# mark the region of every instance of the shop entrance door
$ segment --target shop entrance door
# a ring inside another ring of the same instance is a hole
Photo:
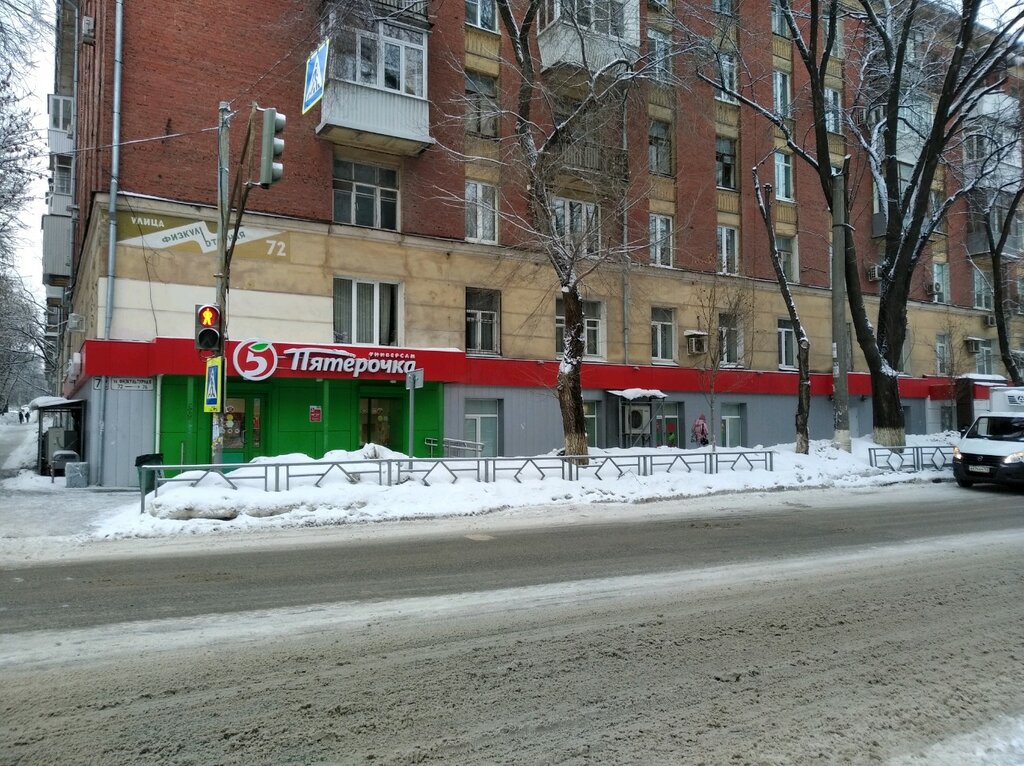
[[[240,397],[233,397],[225,399],[225,434],[222,454],[224,463],[244,463],[264,454],[265,447],[263,433],[263,418],[266,411],[266,397],[262,395],[249,395]]]
[[[360,445],[373,443],[397,450],[403,449],[399,443],[401,436],[400,430],[401,401],[393,398],[360,398]]]

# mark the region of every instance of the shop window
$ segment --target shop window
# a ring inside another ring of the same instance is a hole
[[[471,442],[481,443],[483,446],[480,457],[495,457],[501,454],[502,401],[497,399],[466,399],[464,407],[464,439]]]
[[[597,448],[600,446],[598,436],[600,432],[601,418],[601,403],[596,401],[584,401],[584,416],[588,447]]]
[[[399,284],[363,281],[346,278],[334,278],[334,342],[339,343],[398,346],[398,302]]]
[[[679,425],[681,417],[679,403],[664,403],[661,407],[661,412],[656,414],[654,420],[654,446],[679,447]]]
[[[720,432],[718,446],[724,448],[734,448],[744,446],[745,438],[745,424],[746,404],[723,404],[720,422]]]

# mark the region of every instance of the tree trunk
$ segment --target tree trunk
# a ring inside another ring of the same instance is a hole
[[[564,288],[562,295],[565,324],[563,352],[557,378],[557,392],[563,426],[565,455],[581,457],[576,462],[581,465],[587,465],[588,448],[585,417],[582,398],[581,373],[584,347],[583,338],[584,329],[581,297],[576,287]]]
[[[905,420],[898,387],[898,377],[894,374],[886,374],[881,370],[871,369],[872,394],[873,436],[876,443],[881,446],[902,446],[905,442]]]
[[[797,408],[795,420],[795,453],[800,454],[809,454],[809,414],[811,402],[811,388],[809,368],[809,354],[810,344],[806,341],[799,344],[797,350],[799,375]]]

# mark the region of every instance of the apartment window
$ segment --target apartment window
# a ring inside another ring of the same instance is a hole
[[[981,309],[992,311],[994,305],[992,288],[985,273],[975,264],[973,270],[973,294],[974,308]]]
[[[472,26],[492,31],[496,31],[497,27],[497,21],[496,6],[494,0],[465,0],[465,6],[466,22]]]
[[[335,160],[333,185],[334,203],[334,221],[341,223],[391,230],[398,230],[398,170],[343,160]]]
[[[334,278],[334,339],[336,343],[365,344],[391,346],[398,344],[398,284],[357,280],[348,278]]]
[[[780,0],[772,0],[771,7],[771,20],[772,32],[777,35],[788,37],[790,36],[790,29],[783,9]]]
[[[674,332],[674,311],[669,308],[652,307],[651,316],[652,361],[672,361],[675,357]]]
[[[989,339],[979,340],[979,351],[976,355],[976,373],[983,375],[990,375],[994,374],[994,366],[993,345],[992,340]]]
[[[370,23],[367,29],[348,28],[342,31],[337,37],[341,62],[342,79],[363,85],[392,91],[411,96],[424,97],[426,93],[426,33],[384,21]]]
[[[593,203],[563,198],[553,198],[552,207],[554,233],[573,249],[579,247],[584,249],[586,254],[593,255],[597,253],[600,247],[600,207]]]
[[[732,54],[724,53],[719,53],[717,59],[717,76],[721,87],[715,87],[715,99],[729,103],[737,103],[738,99],[733,94],[738,92],[738,83],[736,61]]]
[[[664,83],[671,82],[672,67],[671,50],[671,39],[669,35],[654,29],[648,29],[647,37],[651,76],[654,80]]]
[[[608,36],[620,38],[624,37],[625,29],[624,3],[620,0],[545,0],[541,3],[539,17],[539,28],[544,29],[563,16],[583,29],[589,29]]]
[[[651,214],[649,220],[649,237],[650,243],[649,258],[651,265],[668,266],[673,266],[673,246],[672,242],[673,226],[673,219],[669,216]]]
[[[55,194],[68,195],[72,194],[72,158],[68,155],[54,155],[53,191]]]
[[[496,137],[498,133],[498,119],[499,111],[497,103],[497,82],[495,78],[477,73],[467,72],[465,79],[466,117],[466,130],[470,133],[488,137]]]
[[[716,232],[717,240],[718,269],[720,273],[733,274],[738,273],[738,231],[735,227],[719,225]]]
[[[494,290],[466,287],[466,349],[467,353],[500,354],[500,291]]]
[[[649,159],[650,171],[655,174],[668,176],[672,174],[671,126],[667,123],[652,119],[649,124]]]
[[[496,399],[466,399],[464,405],[464,431],[463,436],[465,440],[483,444],[480,457],[495,457],[500,454],[501,438],[502,402]]]
[[[797,366],[796,361],[796,336],[791,320],[785,319],[779,319],[777,323],[778,357],[778,364],[780,368],[794,368]]]
[[[582,301],[584,330],[584,356],[591,357],[600,357],[604,355],[603,339],[602,304],[597,301],[587,301]],[[565,332],[565,325],[564,304],[562,299],[556,299],[555,337],[555,351],[560,357],[564,350]]]
[[[773,73],[773,105],[775,114],[780,117],[788,119],[791,115],[791,97],[790,74],[776,69]]]
[[[824,91],[825,126],[828,132],[835,134],[841,134],[843,125],[841,95],[840,91],[830,88],[825,88]]]
[[[776,247],[779,252],[783,273],[787,281],[791,283],[795,283],[799,281],[799,274],[796,249],[796,241],[794,237],[782,236],[776,237]]]
[[[951,348],[949,335],[940,333],[936,335],[935,349],[936,359],[936,374],[947,376],[952,374],[951,353]]]
[[[465,210],[466,240],[488,243],[497,243],[497,219],[496,188],[490,185],[474,181],[465,181]]]
[[[931,288],[933,302],[938,303],[947,303],[949,300],[949,265],[946,263],[933,263],[933,284]]]
[[[736,143],[735,139],[719,137],[716,141],[716,185],[721,188],[734,190],[738,188],[737,168]]]
[[[729,448],[742,447],[745,442],[745,424],[746,404],[723,404],[720,419],[720,429],[718,445],[723,448]]]
[[[741,364],[742,350],[742,341],[739,321],[736,315],[727,313],[718,315],[719,351],[719,361],[721,365],[734,366]]]
[[[74,102],[72,98],[67,96],[49,95],[48,99],[49,101],[49,128],[56,130],[66,131],[70,130],[73,119],[73,111]]]
[[[776,195],[777,199],[784,201],[794,201],[794,183],[793,174],[792,155],[781,151],[775,151],[775,167]]]
[[[713,0],[712,6],[714,12],[722,15],[731,16],[735,16],[735,0]]]
[[[584,401],[584,419],[588,446],[592,448],[596,448],[600,446],[598,442],[598,434],[600,433],[601,417],[601,403],[596,401]]]

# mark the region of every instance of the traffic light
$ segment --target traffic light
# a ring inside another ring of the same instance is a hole
[[[221,311],[217,305],[209,304],[196,305],[195,314],[195,349],[209,351],[219,351],[221,347],[222,336],[221,325]]]
[[[283,177],[283,164],[277,161],[283,153],[285,144],[281,135],[285,129],[286,117],[273,108],[265,108],[263,112],[263,126],[261,140],[261,152],[259,185],[265,189]]]

